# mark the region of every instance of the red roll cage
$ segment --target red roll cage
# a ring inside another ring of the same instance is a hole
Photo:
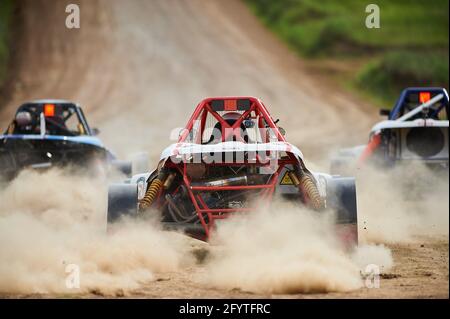
[[[205,99],[200,102],[179,137],[178,144],[186,143],[196,121],[200,121],[200,134],[198,134],[195,143],[200,144],[208,114],[214,117],[221,124],[222,136],[222,142],[227,141],[232,133],[237,141],[246,143],[240,133],[240,128],[243,121],[250,117],[254,119],[258,118],[258,129],[261,130],[271,129],[277,142],[286,142],[285,138],[282,134],[267,110],[264,104],[258,99],[254,97],[216,97]],[[242,207],[240,208],[210,208],[202,197],[202,193],[206,192],[260,190],[260,194],[259,198],[270,200],[273,196],[278,179],[281,172],[286,165],[290,164],[295,166],[299,164],[299,159],[293,154],[286,150],[287,156],[277,159],[277,166],[265,184],[236,186],[203,186],[193,185],[187,173],[187,162],[176,164],[170,161],[166,162],[166,167],[175,169],[181,173],[183,177],[183,182],[205,232],[207,239],[210,235],[210,231],[213,226],[216,219],[223,219],[227,217],[232,213],[249,211],[255,208]],[[207,165],[248,166],[265,166],[270,164],[261,162],[256,154],[257,160],[252,162],[244,161],[244,163],[211,163]],[[231,125],[218,113],[219,111],[242,112],[240,117]],[[301,198],[306,202],[308,198]]]
[[[246,119],[253,112],[259,119],[258,127],[261,129],[267,127],[271,128],[280,142],[287,142],[279,130],[263,103],[258,99],[254,97],[217,97],[213,98],[207,98],[200,102],[193,113],[178,141],[180,143],[185,142],[196,121],[200,121],[201,133],[203,133],[207,116],[209,113],[221,124],[222,134],[222,141],[226,141],[230,134],[233,133],[240,141],[244,142],[238,131],[245,118]],[[219,111],[243,111],[240,117],[233,125],[229,125],[225,119],[223,119],[217,112]],[[265,126],[263,121],[265,121]]]

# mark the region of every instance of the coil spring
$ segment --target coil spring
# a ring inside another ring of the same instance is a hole
[[[309,203],[313,209],[318,210],[325,208],[325,203],[320,195],[319,191],[316,184],[313,179],[309,174],[303,172],[299,172],[295,173],[293,171],[290,175],[292,180],[293,180],[295,185],[299,186],[305,194],[308,199],[309,199]]]
[[[140,210],[144,210],[151,206],[155,199],[158,193],[161,189],[163,185],[163,183],[160,179],[156,178],[151,182],[144,196],[140,202],[139,203],[139,208]]]
[[[325,204],[322,197],[321,197],[317,187],[311,176],[308,174],[303,174],[300,181],[302,187],[306,193],[309,199],[311,207],[316,210],[324,209],[325,205]]]

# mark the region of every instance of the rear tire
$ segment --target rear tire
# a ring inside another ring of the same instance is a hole
[[[336,212],[337,218],[337,223],[340,229],[342,229],[342,236],[347,243],[356,245],[358,242],[358,229],[357,206],[357,202],[355,180],[353,177],[335,177],[327,183],[327,208],[332,209]]]
[[[113,184],[109,186],[108,193],[107,223],[113,223],[121,219],[122,217],[127,216],[136,217],[138,213],[138,205],[137,188],[136,184]]]
[[[338,219],[338,223],[357,223],[357,203],[356,192],[355,179],[352,177],[335,177],[327,183],[327,207],[336,210]]]

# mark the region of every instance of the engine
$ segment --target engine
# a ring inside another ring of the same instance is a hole
[[[191,186],[198,186],[207,187],[207,190],[196,193],[200,198],[200,202],[211,209],[232,209],[245,208],[260,194],[261,190],[218,190],[217,187],[230,186],[237,186],[258,185],[267,183],[271,175],[263,174],[259,174],[259,169],[254,166],[209,166],[202,163],[198,164],[188,164],[186,172],[191,181]],[[180,183],[180,186],[165,195],[166,207],[163,212],[163,221],[182,223],[200,223],[199,218],[185,185]],[[205,221],[208,222],[206,214],[204,215]]]

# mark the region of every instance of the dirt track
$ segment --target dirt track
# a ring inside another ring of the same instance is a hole
[[[308,67],[262,26],[243,4],[237,1],[166,1],[59,1],[23,0],[22,11],[24,24],[15,57],[16,81],[10,98],[0,113],[0,126],[4,127],[19,103],[28,100],[47,97],[75,100],[83,105],[92,125],[101,128],[101,136],[107,144],[120,155],[142,150],[150,151],[152,162],[156,160],[162,147],[169,143],[169,133],[173,128],[183,126],[197,102],[206,96],[223,95],[253,95],[261,98],[286,130],[288,139],[301,148],[306,158],[316,166],[326,168],[328,151],[339,146],[365,142],[368,129],[376,118],[374,109],[349,95],[336,89],[331,82],[308,72]],[[448,238],[422,240],[417,243],[392,246],[396,266],[382,282],[381,289],[363,289],[350,293],[337,293],[322,295],[295,295],[294,297],[448,297]],[[254,294],[206,288],[191,280],[202,268],[195,268],[186,272],[163,275],[162,280],[146,284],[136,292],[136,296],[157,297],[258,297]],[[81,30],[67,30],[64,24],[66,3],[81,3]]]
[[[308,294],[301,294],[263,295],[243,292],[238,290],[229,291],[221,289],[206,288],[192,279],[202,273],[202,268],[191,268],[188,272],[167,274],[160,277],[159,281],[144,286],[135,293],[135,297],[144,297],[195,298],[203,298],[207,297],[214,298],[448,298],[448,239],[442,238],[424,239],[415,243],[390,246],[393,252],[393,257],[396,264],[389,273],[382,275],[379,289],[363,288],[355,291],[344,293]]]

